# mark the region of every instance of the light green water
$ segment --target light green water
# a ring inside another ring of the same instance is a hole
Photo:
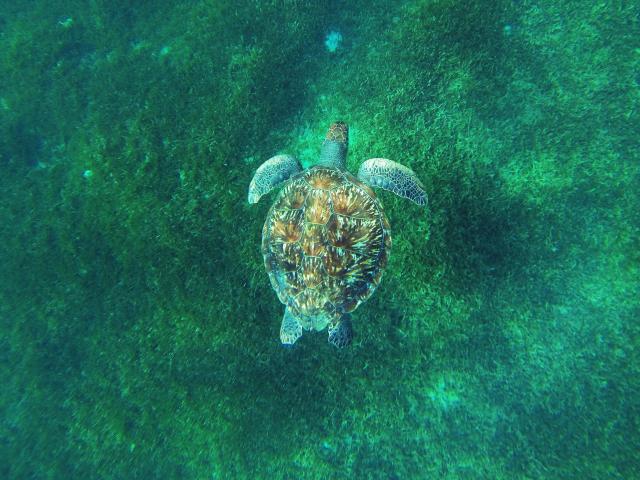
[[[0,10],[0,477],[10,479],[262,478],[277,479],[631,479],[640,477],[639,239],[640,9],[635,2],[328,1],[154,2],[133,7],[125,1],[64,1],[5,3]],[[380,192],[395,240],[387,271],[374,297],[354,313],[354,345],[338,352],[322,334],[306,334],[292,351],[281,347],[278,336],[282,307],[269,284],[260,252],[261,229],[273,195],[250,207],[245,198],[254,169],[277,152],[293,153],[307,166],[316,159],[328,124],[346,120],[351,134],[348,166],[353,173],[366,158],[385,156],[411,167],[423,180],[430,199],[426,210]],[[333,52],[324,43],[331,31],[342,35]]]

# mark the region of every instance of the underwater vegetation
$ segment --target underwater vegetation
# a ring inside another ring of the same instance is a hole
[[[639,478],[640,468],[639,188],[640,16],[635,2],[491,2],[447,0],[320,2],[305,1],[81,2],[55,0],[6,4],[0,13],[0,478],[400,478]],[[277,337],[283,309],[269,286],[260,251],[261,228],[273,196],[252,207],[246,202],[247,187],[255,169],[273,153],[296,153],[306,168],[317,158],[326,126],[339,119],[350,124],[348,168],[354,172],[364,159],[383,155],[410,167],[424,183],[430,200],[427,209],[411,208],[391,194],[379,192],[395,239],[385,276],[375,295],[354,314],[355,339],[350,347],[337,352],[322,335],[309,335],[293,349],[283,349]]]

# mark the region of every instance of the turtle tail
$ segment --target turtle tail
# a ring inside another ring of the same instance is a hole
[[[320,158],[317,164],[323,166],[344,169],[346,165],[346,159],[348,147],[348,127],[346,123],[339,121],[333,123],[330,127],[324,140],[321,149]]]

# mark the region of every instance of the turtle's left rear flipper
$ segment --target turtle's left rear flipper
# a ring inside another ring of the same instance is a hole
[[[287,345],[292,345],[299,339],[302,334],[302,327],[300,323],[290,311],[288,307],[285,310],[285,311],[281,325],[280,336],[282,344]]]

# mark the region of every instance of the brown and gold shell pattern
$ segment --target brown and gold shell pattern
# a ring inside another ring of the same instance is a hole
[[[361,303],[369,298],[379,283],[388,258],[391,242],[388,222],[381,207],[372,190],[349,173],[325,167],[314,167],[292,178],[281,191],[270,211],[263,229],[262,250],[267,271],[280,300],[291,308],[293,313],[300,317],[324,317],[330,321],[354,310]]]

